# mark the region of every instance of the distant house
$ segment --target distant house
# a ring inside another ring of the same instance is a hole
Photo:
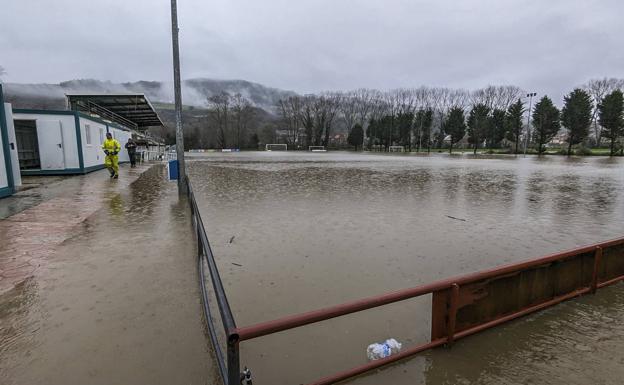
[[[566,132],[562,131],[561,131],[546,145],[551,146],[560,146],[566,143],[568,138]]]
[[[332,147],[342,147],[347,145],[347,136],[346,134],[340,133],[341,134],[337,134],[330,136],[329,141],[329,146]]]

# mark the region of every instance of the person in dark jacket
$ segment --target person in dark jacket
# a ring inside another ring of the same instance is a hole
[[[129,156],[131,167],[135,167],[136,165],[136,150],[137,146],[133,139],[131,138],[130,137],[125,145],[125,149],[126,147]]]

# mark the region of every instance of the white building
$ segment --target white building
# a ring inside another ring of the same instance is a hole
[[[0,83],[0,198],[11,195],[15,192],[15,188],[21,185],[21,178],[19,170],[18,157],[15,135],[13,128],[11,116],[12,110],[10,104],[4,103],[2,86]]]
[[[141,131],[149,126],[163,125],[151,104],[143,94],[117,95],[84,95],[67,95],[69,109],[61,111],[14,109],[13,115],[20,171],[24,175],[47,175],[82,174],[103,168],[105,155],[101,148],[108,131],[121,143],[122,150],[119,156],[120,163],[129,162],[129,156],[124,146],[130,137],[142,137]]]

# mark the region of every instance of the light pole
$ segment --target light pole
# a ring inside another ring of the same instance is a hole
[[[171,0],[171,13],[172,35],[173,59],[174,85],[175,112],[176,128],[176,149],[178,168],[178,189],[179,195],[187,195],[187,190],[184,156],[184,142],[182,122],[182,112],[181,89],[180,70],[178,29],[177,10],[177,0]]]
[[[524,157],[526,157],[528,144],[528,140],[530,135],[530,120],[532,104],[532,97],[536,96],[538,94],[534,92],[532,93],[528,93],[525,97],[529,97],[530,101],[527,120],[527,129],[525,137],[524,153]]]

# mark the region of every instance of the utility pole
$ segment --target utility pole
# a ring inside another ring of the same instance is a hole
[[[527,130],[525,138],[524,153],[524,157],[526,157],[528,144],[528,141],[530,133],[530,120],[532,104],[532,97],[536,96],[538,94],[534,92],[526,95],[530,99],[530,103],[528,112],[527,123]]]
[[[422,135],[423,121],[425,114],[425,110],[421,108],[419,111],[420,115],[420,120],[419,139],[418,149],[417,151],[419,154],[422,143]]]
[[[172,34],[173,60],[175,109],[176,129],[176,150],[178,166],[178,189],[179,195],[187,195],[187,191],[185,167],[184,154],[184,142],[182,122],[182,112],[181,89],[180,70],[178,29],[177,8],[177,0],[171,0],[171,12]]]

